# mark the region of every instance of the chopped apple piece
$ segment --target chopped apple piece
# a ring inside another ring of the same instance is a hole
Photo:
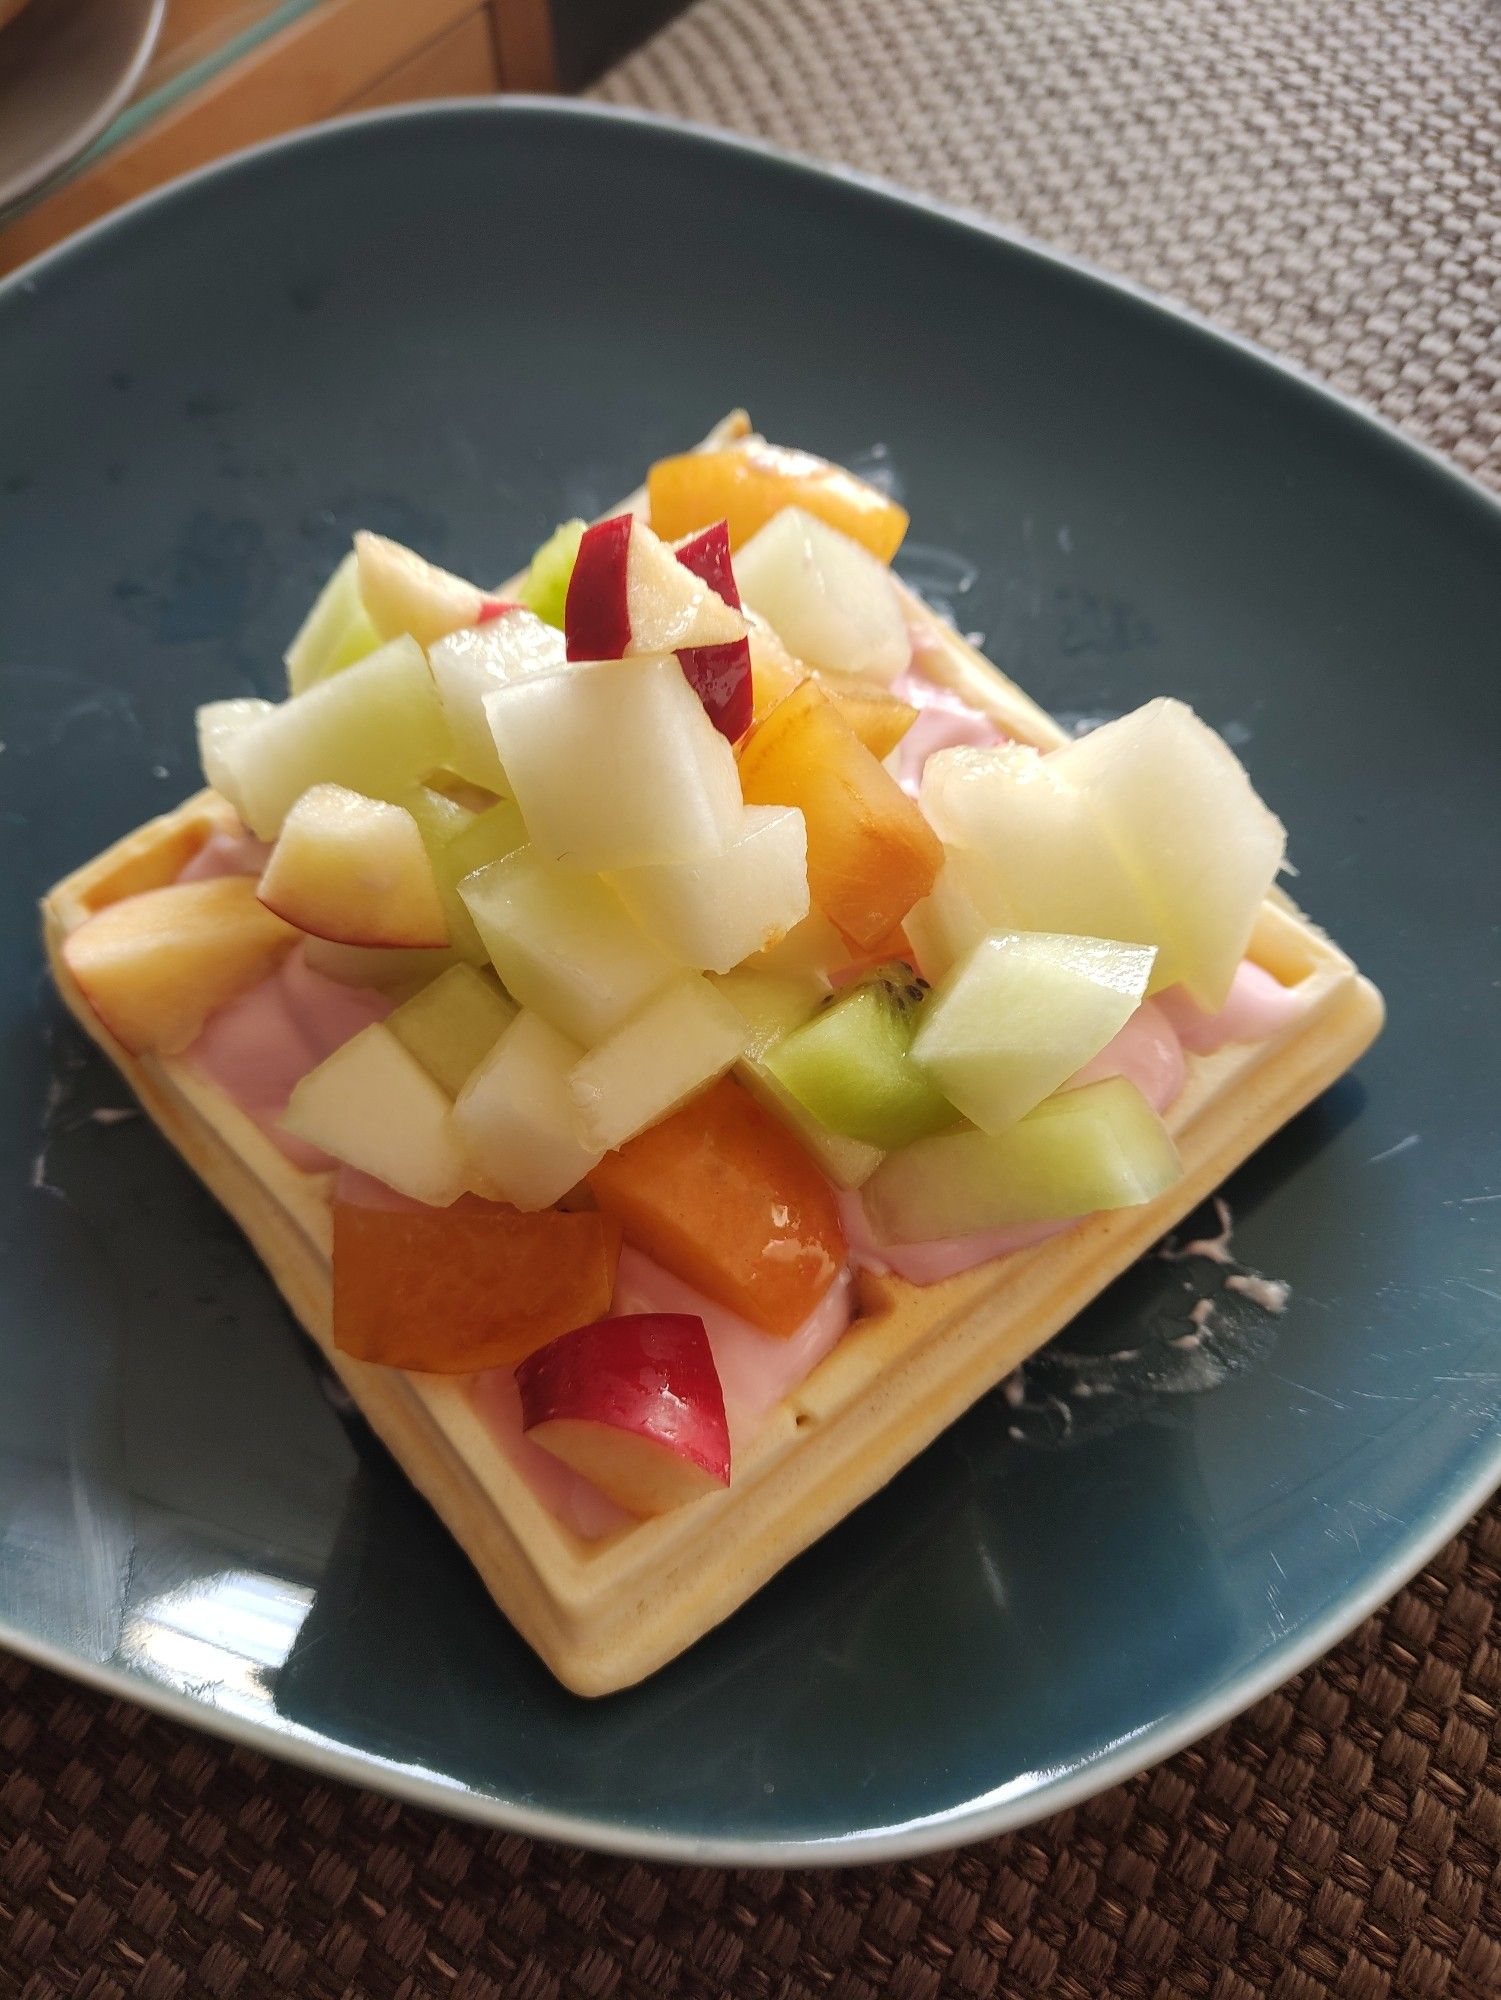
[[[646,933],[685,965],[726,973],[752,953],[775,944],[809,913],[806,830],[800,811],[785,807],[745,807],[740,831],[722,851],[697,860],[624,870],[605,877]]]
[[[535,1009],[564,1033],[589,1046],[609,1035],[681,967],[649,940],[628,915],[618,899],[600,880],[547,865],[528,847],[467,877],[460,889],[505,987],[523,1006]]]
[[[375,1023],[345,1043],[296,1085],[280,1122],[284,1129],[413,1199],[435,1207],[447,1207],[465,1191],[470,1171],[453,1126],[449,1097],[384,1023]]]
[[[293,696],[374,651],[382,640],[370,619],[361,598],[357,558],[352,549],[341,561],[319,595],[284,655],[289,691]]]
[[[521,1214],[506,1207],[464,1200],[449,1209],[393,1211],[336,1201],[333,1210],[333,1331],[335,1346],[358,1360],[426,1373],[461,1374],[514,1366],[560,1335],[609,1311],[621,1243],[618,1225],[597,1212]]]
[[[716,728],[731,743],[737,742],[749,726],[753,715],[753,683],[749,638],[742,637],[728,643],[680,650],[678,656],[682,669]],[[741,601],[731,562],[727,527],[721,520],[675,546],[675,557],[734,610],[740,611]]]
[[[463,964],[454,966],[402,1003],[389,1017],[387,1026],[449,1095],[454,1098],[518,1013],[491,973]]]
[[[802,1325],[847,1260],[836,1200],[817,1168],[789,1131],[754,1101],[734,1078],[725,1078],[600,1162],[588,1177],[599,1207],[620,1219],[627,1241],[700,1292],[767,1330],[786,1337]]]
[[[415,642],[404,637],[281,704],[235,734],[222,747],[225,770],[246,821],[259,840],[274,840],[291,806],[312,786],[332,782],[375,798],[387,798],[446,762],[450,743],[425,655]]]
[[[568,659],[576,661],[602,661],[731,643],[745,636],[745,620],[675,556],[674,552],[637,517],[623,513],[586,529],[581,540],[568,586],[565,620]]]
[[[460,628],[477,624],[486,603],[485,594],[472,584],[436,566],[400,544],[364,530],[354,536],[359,593],[371,623],[386,641],[406,634],[425,648]]]
[[[217,701],[200,706],[195,716],[200,763],[206,783],[220,794],[243,816],[243,809],[234,775],[230,746],[239,735],[272,712],[275,705],[263,698],[245,697]]]
[[[899,925],[913,904],[930,891],[944,856],[940,841],[916,805],[859,739],[815,680],[802,683],[753,730],[740,751],[740,777],[746,803],[794,805],[803,812],[807,828],[809,885],[813,901],[855,946],[871,949]]]
[[[429,663],[453,742],[453,768],[468,781],[500,794],[509,790],[484,709],[484,698],[509,682],[563,667],[566,653],[559,632],[526,610],[508,610],[478,626],[455,631],[428,648]]]
[[[998,1135],[970,1129],[926,1139],[887,1157],[864,1188],[865,1210],[879,1242],[923,1242],[1136,1205],[1151,1200],[1181,1177],[1181,1164],[1169,1133],[1134,1085],[1118,1076],[1052,1096]]]
[[[911,641],[903,609],[888,571],[860,545],[800,508],[788,507],[776,515],[737,553],[736,571],[743,598],[768,621],[791,652],[808,666],[827,676],[852,675],[887,685],[911,664]]]
[[[62,946],[62,960],[109,1033],[132,1054],[176,1054],[194,1041],[208,1016],[266,977],[297,941],[297,932],[257,902],[253,878],[227,876],[157,887],[105,906],[68,935]]]
[[[524,1434],[587,1479],[627,1512],[643,1518],[662,1514],[730,1483],[731,1445],[721,1385],[702,1320],[687,1314],[636,1314],[601,1320],[565,1334],[530,1356],[517,1370]]]
[[[724,850],[740,830],[742,801],[733,750],[714,727],[671,653],[585,665],[513,683],[487,696],[485,706],[495,743],[535,847],[546,858],[586,871],[688,861]]]
[[[533,555],[520,595],[527,607],[546,623],[561,631],[565,621],[567,592],[578,550],[586,528],[583,519],[575,518],[561,524]]]
[[[588,1146],[602,1153],[620,1146],[651,1125],[660,1121],[730,1069],[746,1048],[750,1033],[743,1016],[700,975],[686,974],[662,987],[639,1011],[580,1060],[568,1079],[578,1130]]]
[[[886,966],[824,1004],[816,1015],[762,1055],[763,1066],[814,1121],[834,1133],[886,1152],[958,1123],[958,1111],[912,1056],[913,1034],[924,1014],[929,989],[903,963]]]
[[[778,941],[761,949],[744,962],[745,971],[785,976],[808,977],[818,981],[823,992],[829,989],[832,974],[849,963],[850,953],[848,945],[828,917],[815,908]]]
[[[583,1055],[582,1049],[534,1013],[520,1012],[462,1087],[452,1112],[461,1142],[485,1186],[524,1211],[543,1210],[576,1187],[597,1163],[600,1154],[583,1145],[576,1127],[568,1080]]]
[[[1155,955],[1152,948],[1099,939],[1038,934],[994,933],[982,941],[927,1004],[912,1044],[912,1058],[971,1122],[986,1132],[1001,1132],[1062,1086],[1123,1028],[1145,995]]]
[[[416,823],[408,811],[332,784],[314,786],[300,798],[287,815],[258,887],[260,902],[303,931],[338,942],[369,947],[441,947],[450,941],[437,884]]]
[[[1086,798],[1152,913],[1152,940],[1160,947],[1154,987],[1182,985],[1207,1012],[1223,1006],[1262,902],[1274,882],[1285,853],[1285,830],[1254,792],[1245,770],[1223,740],[1180,701],[1160,698],[1066,746],[1049,759],[1061,778]]]
[[[793,503],[860,543],[881,563],[890,563],[906,532],[909,517],[897,503],[843,469],[807,453],[758,442],[739,447],[687,454],[657,462],[648,475],[647,489],[653,527],[664,539],[675,540],[722,517],[727,521],[732,549],[740,547],[777,513]]]

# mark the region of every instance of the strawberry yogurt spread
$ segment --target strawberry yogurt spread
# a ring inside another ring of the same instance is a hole
[[[801,1383],[838,1342],[854,1317],[853,1274],[858,1267],[890,1272],[918,1286],[935,1283],[1063,1232],[1071,1221],[1047,1222],[973,1236],[898,1246],[876,1245],[858,1192],[845,1192],[839,1201],[850,1258],[805,1324],[787,1339],[772,1336],[712,1302],[631,1247],[622,1251],[612,1312],[692,1313],[702,1318],[722,1384],[733,1445],[743,1449],[778,1403]],[[266,980],[213,1015],[183,1059],[218,1085],[296,1165],[312,1172],[336,1166],[326,1154],[280,1129],[278,1121],[297,1082],[345,1042],[392,1011],[392,1000],[374,989],[344,985],[314,970],[298,948]],[[1228,1044],[1260,1041],[1279,1033],[1299,1016],[1301,996],[1245,960],[1220,1011],[1207,1014],[1176,988],[1144,1002],[1119,1033],[1073,1080],[1080,1085],[1118,1074],[1131,1080],[1159,1113],[1170,1107],[1184,1085],[1185,1051],[1204,1055]],[[515,1375],[507,1368],[470,1377],[472,1397],[511,1461],[548,1510],[584,1539],[598,1539],[626,1525],[631,1518],[582,1477],[523,1436]],[[899,781],[915,796],[927,757],[944,747],[1000,741],[993,723],[922,673],[920,655],[892,689],[920,711],[896,755]],[[249,836],[223,832],[212,837],[181,873],[182,881],[260,872],[269,850]],[[409,1199],[343,1167],[337,1185],[338,1198],[370,1205],[407,1206]]]

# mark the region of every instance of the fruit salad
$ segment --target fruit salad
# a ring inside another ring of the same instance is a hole
[[[236,1105],[263,1152],[298,1173],[327,1221],[336,1354],[391,1378],[453,1381],[545,1508],[587,1542],[725,1492],[771,1417],[906,1286],[926,1294],[1101,1217],[1163,1203],[1185,1174],[1177,1133],[1226,1047],[1275,1044],[1298,1027],[1312,987],[1254,944],[1276,920],[1284,831],[1225,742],[1179,701],[1160,699],[1069,739],[949,634],[894,574],[908,518],[888,495],[810,455],[735,437],[653,465],[638,501],[594,524],[563,523],[510,585],[487,590],[376,534],[359,533],[286,651],[287,697],[213,701],[197,717],[208,808],[162,879],[136,882],[127,857],[60,942],[60,968],[112,1046]]]

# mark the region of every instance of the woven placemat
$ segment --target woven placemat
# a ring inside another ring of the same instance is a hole
[[[1035,1829],[943,1858],[845,1874],[672,1870],[577,1854],[465,1826],[313,1779],[0,1658],[0,2000],[170,2000],[196,1994],[386,2000],[1097,2000],[1386,2000],[1501,1997],[1500,1508],[1493,1507],[1384,1611],[1317,1667],[1170,1764]],[[1501,15],[1488,0],[986,0],[706,0],[602,83],[596,95],[750,132],[974,207],[1166,292],[1309,366],[1501,487]]]

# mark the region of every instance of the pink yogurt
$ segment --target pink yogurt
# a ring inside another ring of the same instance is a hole
[[[914,798],[918,795],[923,770],[928,758],[939,750],[959,746],[990,747],[1004,738],[993,722],[949,690],[929,678],[915,664],[894,681],[891,692],[918,709],[919,714],[896,749],[898,783]],[[922,641],[918,640],[915,658],[920,662]]]
[[[1183,1047],[1195,1053],[1210,1053],[1226,1045],[1266,1041],[1296,1021],[1306,1002],[1297,988],[1284,987],[1268,971],[1248,960],[1243,960],[1236,972],[1225,1004],[1213,1014],[1203,1010],[1180,988],[1170,988],[1157,996],[1156,1002],[1169,1020]]]
[[[336,1164],[321,1150],[281,1129],[279,1122],[295,1084],[346,1041],[391,1011],[392,1001],[373,989],[343,985],[309,967],[301,947],[291,951],[272,975],[213,1014],[185,1053],[184,1060],[222,1088],[294,1165],[313,1172]]]

